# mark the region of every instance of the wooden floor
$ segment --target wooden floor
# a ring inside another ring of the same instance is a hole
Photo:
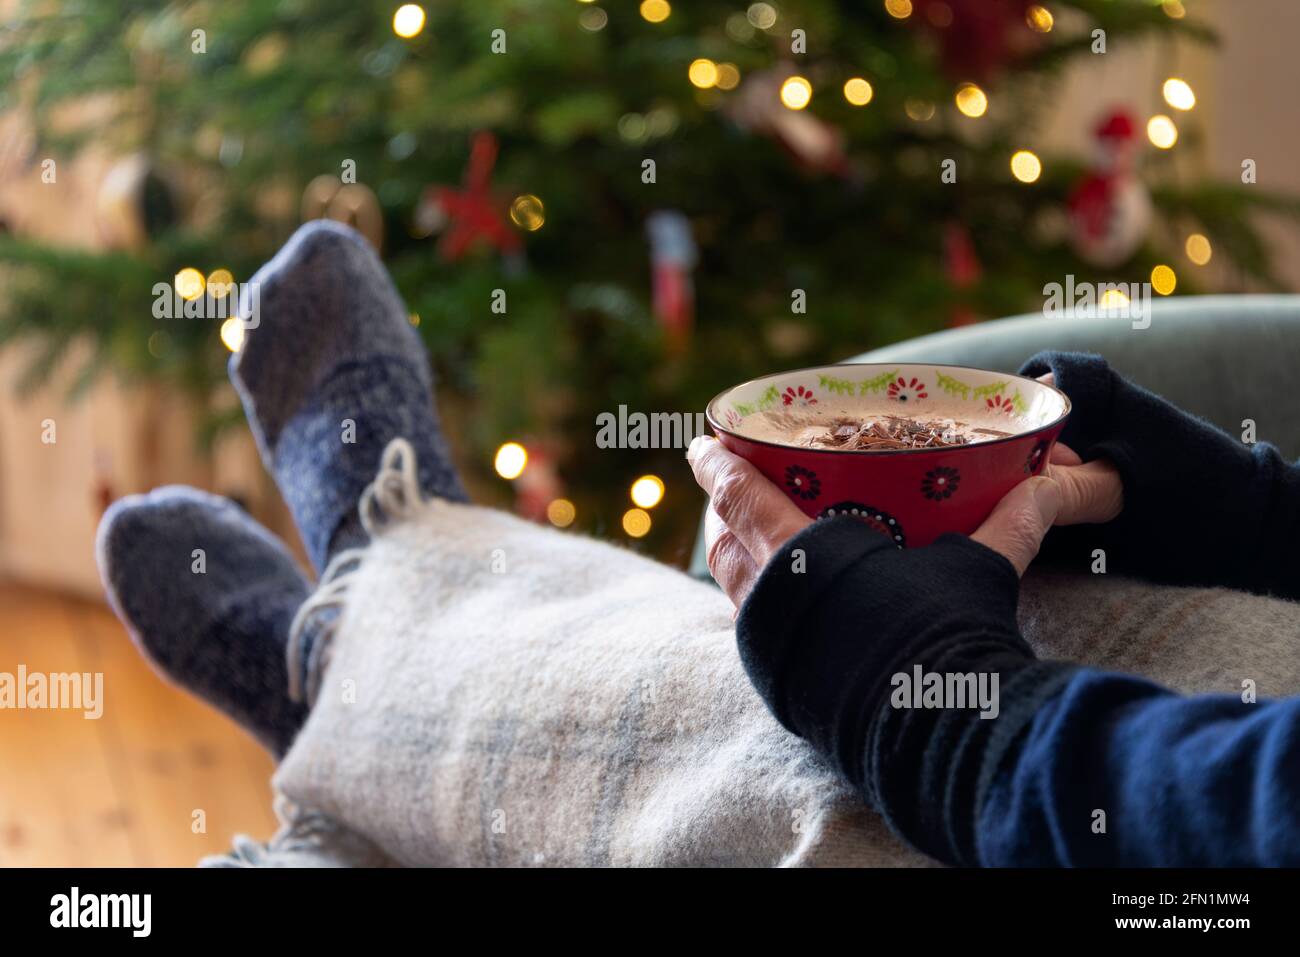
[[[239,831],[264,839],[276,828],[268,780],[274,764],[261,748],[222,715],[161,681],[141,659],[116,618],[103,605],[0,583],[0,672],[16,674],[21,663],[29,672],[103,672],[103,717],[88,721],[80,711],[0,709],[0,866],[191,866],[203,855],[228,850],[231,836]],[[206,816],[206,833],[194,833],[195,810]]]

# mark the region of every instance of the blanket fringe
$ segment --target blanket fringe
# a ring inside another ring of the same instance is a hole
[[[348,836],[338,824],[322,813],[305,809],[281,795],[276,795],[274,807],[281,825],[269,841],[264,843],[243,834],[235,834],[230,852],[204,857],[197,865],[202,868],[248,868],[284,866],[302,867],[308,864],[324,864],[339,865],[356,862],[334,857],[347,850],[345,842]]]
[[[366,548],[346,549],[333,556],[322,575],[316,590],[298,610],[291,624],[286,650],[290,700],[313,706],[319,690],[320,681],[328,662],[341,607],[361,565]],[[361,495],[358,506],[362,526],[372,540],[390,524],[408,517],[424,502],[419,488],[416,454],[407,439],[395,438],[385,448],[376,477]],[[321,615],[332,610],[333,614]]]
[[[361,523],[372,539],[390,522],[407,518],[424,502],[418,483],[417,457],[410,443],[401,437],[391,441],[384,451],[376,478],[362,493],[358,507]]]

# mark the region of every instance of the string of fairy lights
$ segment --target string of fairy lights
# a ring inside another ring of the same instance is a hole
[[[651,529],[653,524],[649,511],[659,505],[665,494],[665,485],[661,478],[652,474],[645,474],[633,481],[629,489],[629,496],[633,506],[623,513],[621,524],[626,534],[633,538],[643,538]],[[527,467],[529,459],[527,449],[520,442],[508,441],[499,447],[494,458],[494,470],[503,479],[513,481],[521,477]],[[549,502],[546,509],[546,517],[555,527],[564,528],[573,524],[577,517],[576,507],[570,499],[560,497]]]
[[[642,538],[653,526],[650,513],[665,497],[665,484],[657,475],[647,474],[635,479],[628,488],[631,505],[622,516],[621,527],[630,538]],[[234,277],[228,269],[218,267],[206,276],[195,267],[182,268],[175,276],[176,294],[188,302],[205,295],[221,301],[234,289]],[[686,81],[698,91],[733,91],[740,85],[743,76],[735,63],[696,57],[686,68]],[[757,2],[729,16],[725,29],[734,39],[745,39],[777,29],[780,13],[773,3]],[[516,441],[507,441],[498,448],[493,461],[495,473],[506,482],[518,480],[529,466],[528,448]],[[963,82],[953,91],[953,104],[963,117],[977,121],[987,115],[991,104],[988,93],[974,82]],[[817,93],[810,79],[793,73],[782,81],[778,94],[781,105],[794,112],[810,108]],[[394,35],[409,41],[422,35],[428,18],[421,4],[407,2],[394,9],[391,24]],[[546,219],[542,199],[529,193],[516,197],[509,206],[510,219],[520,230],[539,230]],[[1146,120],[1146,137],[1159,150],[1172,150],[1179,141],[1179,127],[1171,114],[1155,113]],[[1014,179],[1026,185],[1035,183],[1043,175],[1043,162],[1033,150],[1022,147],[1011,154],[1008,167]],[[1189,83],[1178,76],[1165,79],[1161,91],[1165,103],[1177,114],[1193,111],[1198,99]],[[839,90],[848,105],[867,108],[876,98],[876,89],[867,77],[856,75],[845,78]],[[580,28],[597,33],[608,24],[608,16],[595,0],[578,0]],[[568,498],[557,498],[547,504],[546,515],[551,524],[564,529],[577,521],[577,507]],[[1207,236],[1195,232],[1186,238],[1184,249],[1187,259],[1196,266],[1207,266],[1214,252]],[[666,23],[674,12],[670,0],[642,0],[638,7],[641,18],[651,25]],[[1178,276],[1172,266],[1159,263],[1150,274],[1152,289],[1162,297],[1174,293]],[[1028,8],[1025,21],[1032,30],[1046,35],[1056,27],[1055,17],[1046,5],[1036,4]],[[220,327],[220,340],[230,352],[237,352],[242,346],[245,326],[234,313]],[[934,117],[937,105],[924,99],[906,98],[903,107],[911,121],[926,122]],[[881,0],[887,14],[903,22],[914,16],[912,0]],[[1180,19],[1187,14],[1181,0],[1159,0],[1163,10],[1170,18]],[[1106,307],[1124,305],[1124,293],[1112,288],[1099,305]],[[411,322],[417,326],[420,318],[412,314]]]
[[[689,82],[699,90],[730,90],[739,85],[741,78],[735,64],[702,58],[693,60],[686,71]],[[988,113],[990,100],[987,92],[973,82],[963,82],[956,88],[953,98],[957,111],[963,116],[976,121]],[[766,1],[749,5],[739,26],[728,23],[729,34],[742,37],[745,30],[774,30],[780,17],[776,7]],[[792,74],[783,81],[778,92],[782,106],[798,112],[811,106],[814,96],[813,83],[804,75]],[[1150,144],[1161,150],[1171,150],[1180,139],[1176,121],[1164,112],[1150,116],[1145,127]],[[1016,149],[1008,159],[1011,174],[1019,183],[1034,184],[1043,174],[1043,162],[1032,149]],[[1179,77],[1168,77],[1161,86],[1164,100],[1174,111],[1189,112],[1196,106],[1196,95],[1188,82]],[[853,76],[843,80],[842,95],[851,106],[866,107],[875,97],[875,89],[867,77]],[[1045,5],[1030,5],[1024,17],[1029,28],[1041,34],[1051,33],[1055,26],[1055,17]],[[1185,254],[1194,265],[1205,266],[1213,253],[1207,237],[1196,232],[1186,238]],[[1162,297],[1174,293],[1178,275],[1170,264],[1158,264],[1151,272],[1152,289]],[[909,97],[903,101],[905,114],[915,122],[928,122],[937,113],[934,102]],[[666,20],[672,11],[666,0],[646,0],[641,6],[642,17],[655,24]],[[888,15],[903,22],[913,16],[912,0],[882,0]],[[1187,13],[1180,0],[1163,0],[1161,7],[1170,18],[1182,19]],[[941,27],[946,25],[941,19],[936,23],[934,10],[946,11],[944,4],[931,9],[931,21]],[[1118,290],[1111,290],[1111,297],[1122,300],[1124,294]]]

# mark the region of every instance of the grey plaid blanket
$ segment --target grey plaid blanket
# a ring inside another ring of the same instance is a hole
[[[313,664],[311,717],[274,778],[285,827],[265,846],[243,839],[223,864],[573,865],[920,865],[928,861],[900,843],[811,750],[772,720],[748,682],[737,657],[729,603],[717,590],[620,548],[527,523],[499,511],[415,499],[411,473],[398,448],[363,503],[374,533],[370,548],[321,585],[342,607],[326,652]],[[1181,690],[1240,693],[1245,680],[1255,681],[1260,697],[1300,691],[1300,605],[1223,590],[1155,587],[1100,575],[1084,578],[1030,572],[1021,591],[1021,627],[1040,654],[1145,674]]]

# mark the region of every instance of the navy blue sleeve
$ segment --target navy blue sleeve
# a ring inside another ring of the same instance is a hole
[[[1060,692],[1041,704],[1023,738],[1002,755],[979,808],[977,859],[984,865],[1157,866],[1296,866],[1300,859],[1300,698],[1248,704],[1229,695],[1183,697],[1139,678],[1084,669],[1076,672]]]
[[[1184,698],[1140,678],[1036,659],[1017,629],[1018,577],[1004,557],[964,536],[946,535],[930,546],[900,552],[886,537],[848,517],[816,522],[789,540],[763,569],[736,622],[740,657],[753,683],[777,719],[828,758],[903,839],[939,860],[958,865],[1300,865],[1300,698],[1250,705],[1230,696]]]
[[[1042,704],[1060,691],[1078,669],[1068,664],[1038,661],[1017,631],[1015,614],[1019,579],[1006,558],[965,536],[947,535],[928,547],[899,551],[887,537],[847,516],[813,523],[786,543],[766,565],[736,620],[740,657],[753,683],[777,719],[827,757],[900,836],[935,858],[957,864],[979,864],[975,813],[998,758],[1023,736]],[[927,707],[924,693],[930,675],[971,676],[960,688],[967,707]]]
[[[1054,529],[1044,543],[1041,560],[1062,563],[1088,573],[1095,548],[1106,551],[1107,571],[1169,584],[1222,586],[1300,599],[1300,467],[1286,462],[1275,447],[1265,442],[1247,444],[1117,375],[1100,356],[1046,351],[1031,358],[1020,371],[1036,377],[1050,370],[1074,406],[1061,439],[1086,461],[1105,457],[1116,463],[1124,485],[1124,511],[1108,524]]]

